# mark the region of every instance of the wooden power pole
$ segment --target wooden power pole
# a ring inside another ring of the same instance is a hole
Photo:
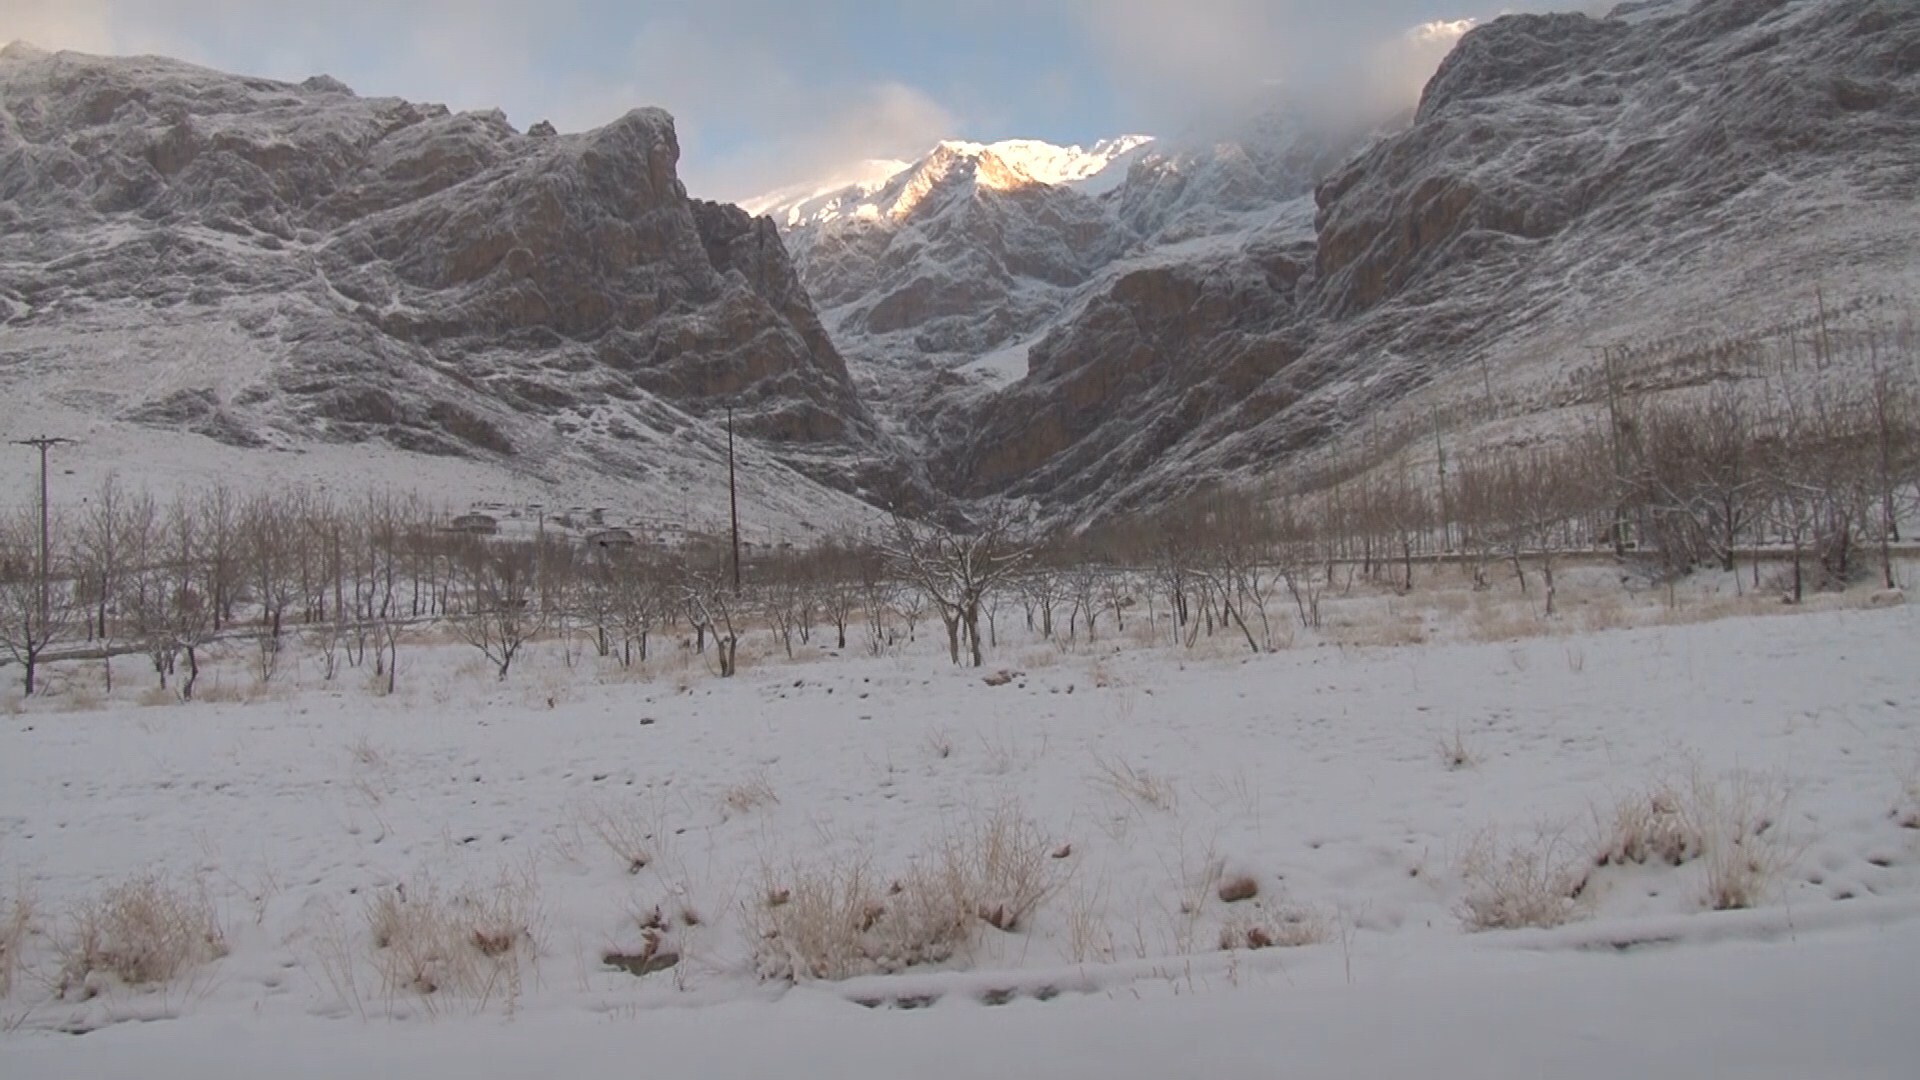
[[[49,515],[48,451],[55,446],[72,444],[74,439],[41,437],[17,440],[14,444],[36,448],[39,452],[40,472],[40,532],[38,558],[38,600],[39,632],[44,635],[50,615],[49,538],[50,534]]]

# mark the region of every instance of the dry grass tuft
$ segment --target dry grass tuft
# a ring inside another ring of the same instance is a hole
[[[924,965],[942,963],[970,950],[983,925],[1010,932],[1021,929],[1035,910],[1063,886],[1067,875],[1052,839],[1013,804],[1007,804],[964,830],[950,835],[932,852],[914,861],[912,870],[897,879],[877,876],[865,856],[848,857],[821,867],[796,866],[779,881],[769,872],[762,906],[747,912],[755,927],[755,966],[763,978],[786,980],[839,980],[866,974],[889,974]]]
[[[630,802],[602,799],[590,803],[582,812],[582,818],[588,827],[620,861],[630,874],[638,874],[653,861],[658,825],[652,813]]]
[[[1066,873],[1056,853],[1062,848],[1014,803],[1006,803],[967,832],[946,841],[944,879],[973,897],[973,906],[980,919],[996,929],[1009,932],[1020,929],[1032,912],[1060,888]]]
[[[1424,619],[1418,614],[1398,615],[1388,612],[1379,615],[1337,620],[1330,623],[1328,629],[1330,639],[1343,646],[1361,648],[1370,647],[1393,648],[1420,645],[1427,642],[1428,634]]]
[[[1482,759],[1479,753],[1469,746],[1462,729],[1456,728],[1450,737],[1444,736],[1439,740],[1439,750],[1442,761],[1449,770],[1458,771],[1479,765]]]
[[[729,786],[723,794],[722,801],[730,816],[743,816],[760,807],[777,804],[779,800],[765,772],[761,770],[743,782]]]
[[[1661,783],[1617,803],[1610,821],[1596,816],[1595,865],[1600,866],[1659,862],[1678,867],[1700,856],[1705,848],[1705,840],[1688,800],[1670,784]]]
[[[1524,640],[1544,636],[1552,631],[1553,627],[1526,604],[1512,605],[1499,602],[1489,602],[1475,606],[1468,620],[1467,637],[1474,642],[1489,643]]]
[[[1096,752],[1094,758],[1096,772],[1093,778],[1095,783],[1109,790],[1129,802],[1162,811],[1171,811],[1177,803],[1176,793],[1170,782],[1143,769],[1137,769],[1123,760],[1107,758]]]
[[[369,737],[363,736],[348,747],[348,753],[354,764],[363,768],[379,770],[387,766],[385,755],[375,746]]]
[[[1596,816],[1597,831],[1593,859],[1594,866],[1659,863],[1679,867],[1699,859],[1705,866],[1703,902],[1715,910],[1747,908],[1762,902],[1795,856],[1785,843],[1780,824],[1791,796],[1787,784],[1775,777],[1737,771],[1721,781],[1710,778],[1696,765],[1683,781],[1662,781],[1618,803],[1609,819]]]
[[[1110,963],[1116,958],[1115,942],[1109,925],[1105,882],[1093,887],[1075,886],[1068,890],[1066,900],[1068,928],[1068,957],[1075,963]]]
[[[1584,629],[1594,632],[1621,629],[1631,625],[1631,619],[1624,599],[1617,595],[1598,595],[1581,603],[1578,609],[1580,622]]]
[[[86,712],[97,711],[105,706],[106,700],[103,689],[97,684],[89,682],[75,682],[68,687],[65,693],[61,695],[61,709],[67,712]]]
[[[930,728],[926,735],[926,743],[929,753],[937,759],[944,760],[951,757],[954,747],[950,733],[943,727],[937,727]]]
[[[1747,909],[1765,900],[1797,854],[1787,847],[1780,823],[1791,795],[1787,787],[1779,778],[1737,772],[1724,784],[1696,783],[1694,794],[1695,810],[1705,833],[1706,878],[1704,902],[1714,910]]]
[[[27,935],[33,921],[34,910],[30,898],[23,893],[10,898],[0,898],[0,999],[7,997],[11,992],[14,979],[20,969]]]
[[[1235,912],[1222,927],[1220,943],[1221,950],[1283,948],[1294,948],[1326,943],[1334,937],[1333,921],[1324,913],[1310,907],[1284,904],[1269,910],[1256,906]]]
[[[159,707],[180,704],[181,700],[178,695],[173,689],[159,686],[152,686],[141,692],[136,699],[138,704],[142,707]]]
[[[1564,831],[1541,829],[1531,845],[1505,845],[1491,829],[1475,839],[1462,860],[1461,871],[1468,888],[1457,909],[1464,926],[1471,932],[1529,927],[1550,928],[1568,923],[1580,916],[1587,883],[1587,866],[1573,846],[1565,842]]]
[[[538,956],[539,893],[537,880],[530,870],[504,873],[490,886],[444,894],[431,879],[417,880],[410,889],[404,883],[379,893],[367,906],[366,921],[375,965],[388,998],[415,994],[427,1001],[430,1012],[437,994],[471,999],[480,1010],[493,1000],[518,1002],[527,969]]]
[[[1920,830],[1920,765],[1916,765],[1906,778],[1902,786],[1901,796],[1897,799],[1890,815],[1901,828],[1912,830]]]
[[[891,891],[881,885],[864,855],[814,867],[795,867],[780,884],[768,883],[768,899],[782,898],[782,902],[747,912],[755,927],[754,959],[761,978],[780,980],[840,980],[866,974],[898,972],[914,966],[944,962],[969,945],[977,923],[968,898],[935,874],[917,874]]]
[[[111,888],[74,914],[69,929],[56,944],[60,955],[59,996],[89,999],[117,984],[130,987],[165,986],[200,965],[221,958],[227,950],[224,932],[212,904],[203,891],[189,891],[151,874]]]

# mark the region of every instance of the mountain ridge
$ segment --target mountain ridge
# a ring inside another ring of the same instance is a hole
[[[677,176],[679,145],[670,115],[642,108],[590,133],[516,132],[498,112],[465,113],[388,98],[361,98],[331,78],[294,83],[234,76],[162,58],[105,59],[10,46],[0,57],[0,235],[0,379],[93,425],[184,429],[237,449],[303,452],[318,445],[377,442],[403,454],[464,458],[553,480],[598,473],[632,477],[635,492],[685,488],[712,471],[728,414],[758,460],[777,462],[788,506],[856,504],[839,493],[893,483],[894,461],[817,317],[772,223],[689,197]],[[68,355],[79,340],[104,346],[82,361]]]

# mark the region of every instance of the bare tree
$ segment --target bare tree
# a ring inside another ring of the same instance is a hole
[[[1911,387],[1889,368],[1875,364],[1867,405],[1872,435],[1872,497],[1879,510],[1871,519],[1880,554],[1883,582],[1888,589],[1896,586],[1891,546],[1900,541],[1901,488],[1910,483],[1920,485],[1920,416]]]
[[[496,666],[498,680],[505,681],[515,657],[541,627],[541,615],[534,601],[532,550],[524,546],[488,545],[467,557],[463,582],[466,611],[459,623],[464,638]]]
[[[1017,536],[1011,519],[1002,511],[974,530],[960,530],[918,523],[896,514],[887,555],[899,574],[914,584],[931,602],[947,630],[951,662],[960,664],[963,637],[972,666],[981,667],[984,662],[979,620],[983,604],[992,593],[1010,582],[1030,558],[1032,547]]]
[[[37,691],[39,666],[48,647],[69,633],[75,613],[71,583],[53,567],[47,568],[47,581],[41,581],[38,551],[41,536],[38,516],[21,515],[0,526],[0,644],[24,670],[24,693],[30,697]],[[58,523],[56,518],[49,532],[58,536]],[[49,540],[49,551],[60,550]]]
[[[661,580],[642,559],[624,559],[613,567],[615,598],[622,638],[621,658],[623,666],[631,666],[635,658],[633,646],[638,645],[638,659],[644,663],[647,659],[649,638],[656,624],[664,615],[667,605],[663,597]]]
[[[702,570],[689,567],[683,578],[684,604],[691,618],[712,632],[720,678],[731,678],[736,674],[740,636],[738,622],[742,613],[740,598],[733,593],[730,572],[722,565],[711,569]]]
[[[99,643],[103,661],[104,688],[110,694],[113,688],[113,657],[126,578],[139,569],[132,561],[129,533],[152,531],[155,511],[151,497],[143,493],[127,496],[115,476],[110,474],[103,482],[82,519],[79,531],[79,581],[84,582],[92,602],[90,611],[84,616],[87,636]]]
[[[1097,618],[1102,605],[1101,590],[1104,571],[1091,561],[1091,556],[1083,552],[1078,554],[1074,565],[1063,575],[1068,597],[1073,603],[1069,613],[1069,642],[1077,641],[1079,623],[1084,622],[1089,644],[1097,643]]]

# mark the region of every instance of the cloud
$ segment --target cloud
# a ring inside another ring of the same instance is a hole
[[[543,118],[570,132],[601,125],[640,105],[664,105],[680,122],[684,179],[696,194],[735,199],[838,170],[858,159],[915,155],[942,137],[1091,139],[1125,130],[1170,134],[1248,102],[1286,95],[1409,105],[1468,19],[1498,14],[1485,0],[1008,0],[812,0],[803,11],[783,0],[271,0],[0,0],[0,41],[23,37],[43,46],[109,53],[157,52],[233,71],[291,80],[327,72],[363,92],[444,103],[456,109],[502,108],[521,128]],[[1592,5],[1596,0],[1507,0],[1521,7]]]
[[[97,52],[114,51],[115,42],[107,6],[98,0],[72,0],[68,3],[54,4],[29,0],[0,0],[0,43],[24,40],[49,49],[67,48]]]
[[[1462,37],[1480,22],[1475,18],[1430,20],[1376,46],[1366,62],[1364,79],[1367,108],[1376,112],[1389,112],[1417,103],[1428,81]]]
[[[580,130],[607,122],[638,103],[662,106],[675,115],[683,151],[682,177],[691,191],[706,198],[741,199],[833,171],[855,160],[917,154],[958,129],[961,118],[927,91],[897,79],[863,77],[852,63],[838,70],[795,62],[794,51],[808,46],[792,41],[779,22],[742,20],[738,4],[657,13],[634,29],[622,65],[623,77],[574,94],[552,119],[563,130]]]
[[[0,0],[0,46],[19,39],[49,50],[70,50],[109,54],[160,53],[193,60],[198,54],[189,37],[171,32],[164,23],[135,22],[123,18],[118,5],[110,0]]]
[[[931,149],[938,140],[951,136],[962,127],[955,114],[923,92],[903,84],[887,82],[861,88],[852,100],[837,103],[828,111],[807,115],[799,123],[784,127],[775,137],[742,144],[733,150],[707,154],[696,140],[694,160],[685,176],[691,189],[724,199],[742,199],[799,182],[833,175],[854,162],[876,159],[907,159]]]
[[[1074,9],[1115,85],[1137,111],[1163,129],[1176,129],[1218,114],[1281,98],[1380,112],[1409,107],[1448,51],[1477,22],[1507,10],[1592,5],[1592,0],[1522,0],[1498,8],[1481,0],[1345,0],[1337,5],[1321,0],[1079,0]]]

